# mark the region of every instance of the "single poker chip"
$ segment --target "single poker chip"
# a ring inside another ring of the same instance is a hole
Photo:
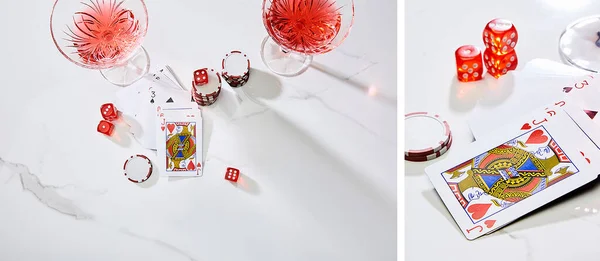
[[[418,162],[422,162],[432,160],[440,157],[446,153],[450,148],[452,144],[452,139],[451,137],[447,145],[442,147],[443,148],[433,154],[422,156],[405,156],[405,160],[409,161]]]
[[[450,141],[451,135],[449,124],[438,115],[425,112],[414,112],[405,115],[405,127],[406,133],[405,156],[424,156],[434,154],[442,150]]]
[[[221,91],[222,85],[220,74],[213,69],[203,68],[208,71],[209,80],[207,84],[200,86],[195,85],[192,80],[192,91],[191,89],[192,96],[196,103],[201,106],[207,106],[213,104],[217,99]]]
[[[141,183],[149,179],[152,173],[153,169],[152,163],[149,158],[143,155],[134,155],[125,161],[123,168],[125,176],[132,182],[137,183]]]
[[[222,75],[226,82],[232,87],[240,87],[244,85],[248,80],[250,75],[250,61],[247,55],[240,51],[234,50],[229,53],[223,58],[222,63]]]

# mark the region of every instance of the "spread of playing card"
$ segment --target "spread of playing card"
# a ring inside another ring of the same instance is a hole
[[[558,100],[565,96],[570,97],[577,101],[578,105],[595,120],[600,120],[600,117],[596,118],[595,115],[600,109],[600,103],[598,98],[600,93],[600,76],[595,74],[585,73],[567,66],[548,61],[537,59],[525,65],[525,70],[514,72],[515,84],[513,94],[503,101],[501,105],[491,108],[481,109],[473,112],[467,122],[475,139],[479,139],[486,135],[498,127],[498,117],[509,118],[527,113],[535,108],[554,100]],[[563,72],[552,75],[554,71]]]
[[[425,171],[450,213],[467,239],[472,240],[503,227],[520,217],[597,178],[600,171],[600,148],[596,145],[600,139],[600,129],[572,99],[566,98],[549,103],[516,117],[504,126],[497,124],[491,133],[471,144],[459,153],[453,153],[447,158],[428,167]],[[543,115],[545,119],[532,124],[530,119],[541,119]],[[528,128],[518,128],[527,125],[521,123],[529,123]]]
[[[124,116],[131,127],[130,130],[137,141],[146,148],[155,150],[157,146],[156,142],[155,119],[156,106],[159,104],[176,104],[179,106],[192,106],[191,94],[184,88],[178,84],[178,79],[167,66],[155,69],[148,77],[139,80],[135,83],[117,92],[116,105]]]

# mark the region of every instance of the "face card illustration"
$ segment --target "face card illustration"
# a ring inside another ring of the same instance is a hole
[[[579,172],[577,167],[543,126],[541,126],[533,130],[485,152],[459,165],[441,173],[448,186],[474,225],[491,216],[498,212],[508,208],[522,200],[531,196]]]
[[[202,117],[198,109],[164,105],[157,107],[156,114],[156,128],[158,135],[156,136],[157,142],[157,151],[158,157],[162,159],[160,170],[161,175],[170,176],[201,176],[203,171],[202,160]]]
[[[600,161],[600,153],[595,145],[564,111],[560,111],[555,119],[525,131],[514,130],[512,125],[498,130],[485,141],[474,142],[463,153],[451,155],[443,161],[436,163],[425,170],[433,185],[465,236],[471,240],[498,229],[541,206],[589,182],[597,177],[598,172],[593,163]]]
[[[166,170],[168,172],[193,171],[196,171],[197,158],[196,151],[197,147],[196,138],[196,122],[192,121],[186,121],[182,122],[166,122],[165,140]]]

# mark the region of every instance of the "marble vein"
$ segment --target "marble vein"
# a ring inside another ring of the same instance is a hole
[[[13,172],[13,175],[18,174],[23,189],[30,192],[44,205],[62,214],[73,217],[77,219],[92,219],[92,216],[88,214],[74,204],[71,200],[64,197],[57,193],[57,189],[62,188],[69,185],[61,186],[51,186],[42,184],[37,176],[31,172],[27,166],[22,164],[5,161],[3,158],[0,158],[0,168],[5,166]]]
[[[356,76],[366,71],[370,68],[378,64],[378,62],[372,62],[360,70],[344,78],[345,81],[347,81]]]
[[[358,75],[367,70],[373,66],[378,64],[379,62],[374,61],[366,58],[366,54],[360,55],[353,54],[348,52],[344,50],[339,50],[340,53],[345,56],[350,58],[364,61],[368,63],[368,65],[367,65],[360,70],[346,77],[344,77],[344,80],[348,80]]]
[[[524,260],[530,261],[534,260],[533,255],[533,249],[531,244],[528,238],[527,237],[514,235],[512,232],[504,231],[510,238],[515,240],[519,240],[523,241],[526,249],[526,259]]]
[[[354,54],[349,52],[345,50],[340,48],[340,49],[335,50],[337,51],[341,54],[347,57],[359,60],[363,60],[368,62],[371,63],[376,63],[376,62],[366,58],[366,54],[360,55]]]
[[[251,118],[255,116],[261,115],[271,110],[268,108],[266,108],[259,111],[251,113],[246,115],[240,116],[232,120],[233,121],[237,121]]]
[[[168,249],[181,255],[186,257],[187,258],[192,261],[198,261],[198,259],[196,259],[184,251],[170,244],[160,240],[143,236],[134,233],[124,228],[120,228],[120,232],[129,236],[137,238],[143,240],[152,242],[160,246]]]
[[[317,96],[317,94],[305,92],[306,93],[301,94],[297,96],[289,96],[290,99],[303,100],[308,100],[313,99],[321,103],[324,107],[332,112],[341,116],[345,118],[360,127],[374,136],[385,141],[391,143],[389,144],[394,144],[395,142],[390,141],[384,138],[380,135],[365,125],[349,115],[335,109],[326,103],[321,97]]]

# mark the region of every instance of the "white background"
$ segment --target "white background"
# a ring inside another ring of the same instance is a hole
[[[501,104],[502,99],[479,99],[476,84],[457,84],[454,51],[461,45],[472,44],[483,48],[482,33],[487,22],[498,17],[512,20],[520,34],[516,49],[520,66],[535,58],[544,58],[560,62],[558,51],[558,39],[564,28],[575,19],[600,13],[600,2],[588,0],[563,1],[559,0],[505,1],[410,1],[406,2],[406,102],[405,111],[435,111],[448,120],[453,134],[453,146],[446,155],[457,153],[473,140],[465,120],[477,109],[490,109]],[[405,162],[406,214],[406,260],[464,260],[471,257],[484,260],[596,260],[599,253],[596,242],[600,239],[600,217],[597,213],[600,208],[600,188],[596,181],[569,195],[489,236],[473,241],[466,241],[422,170],[434,162],[418,163]],[[479,84],[487,84],[488,90],[504,78],[497,81],[489,79]],[[504,118],[498,118],[499,125]]]
[[[396,32],[396,1],[357,1],[355,26],[346,42],[332,53],[315,58],[315,64],[302,76],[281,79],[268,72],[260,58],[260,43],[266,35],[261,18],[261,1],[148,1],[149,31],[144,43],[153,61],[163,61],[172,66],[186,84],[195,68],[219,66],[222,57],[232,49],[240,49],[249,55],[254,70],[246,87],[254,96],[252,100],[239,89],[227,89],[226,95],[239,94],[243,102],[231,112],[218,103],[204,111],[207,147],[204,176],[200,178],[153,178],[142,186],[128,182],[122,174],[123,162],[132,154],[143,153],[156,160],[153,152],[142,149],[123,128],[117,131],[119,139],[108,139],[95,131],[100,117],[99,106],[114,100],[118,87],[110,85],[98,72],[78,67],[63,57],[53,44],[49,30],[49,19],[53,1],[8,1],[0,11],[2,75],[0,104],[0,260],[379,260],[393,260],[396,255]],[[240,168],[243,180],[236,186],[222,179],[227,166]]]

